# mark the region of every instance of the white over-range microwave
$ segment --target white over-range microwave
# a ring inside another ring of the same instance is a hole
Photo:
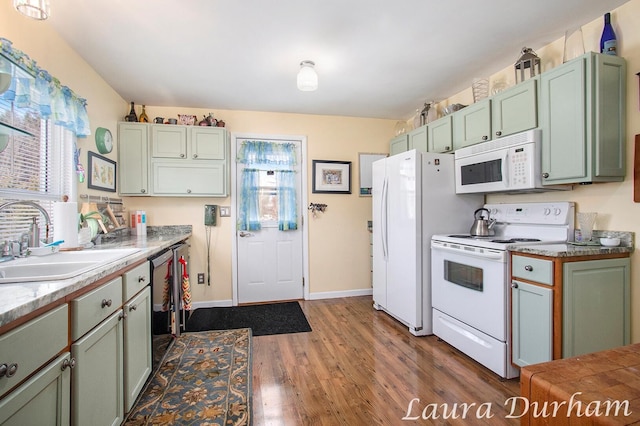
[[[526,192],[557,190],[569,190],[572,186],[562,185],[546,186],[542,185],[541,162],[541,132],[539,128],[530,130],[455,150],[455,169],[456,193]]]

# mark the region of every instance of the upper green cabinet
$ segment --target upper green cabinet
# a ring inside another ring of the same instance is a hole
[[[390,155],[394,155],[408,150],[408,135],[403,133],[391,139],[390,144]]]
[[[485,99],[460,110],[453,114],[453,142],[454,150],[491,139],[491,99]]]
[[[442,153],[453,151],[453,139],[452,116],[448,115],[434,121],[428,125],[428,132],[429,152]]]
[[[410,150],[415,149],[419,151],[428,152],[428,138],[427,125],[422,126],[417,128],[408,133],[408,149]]]
[[[623,181],[625,174],[625,147],[626,63],[624,59],[617,56],[599,54],[591,52],[542,74],[540,78],[541,91],[540,96],[540,126],[543,134],[542,155],[543,184],[586,183],[612,181]]]
[[[119,123],[118,130],[118,187],[120,195],[136,195],[140,196],[149,195],[148,143],[148,126],[145,124],[133,123]]]
[[[496,138],[528,130],[537,127],[538,122],[537,113],[537,78],[534,78],[509,88],[495,95],[491,99],[491,127],[493,138]]]

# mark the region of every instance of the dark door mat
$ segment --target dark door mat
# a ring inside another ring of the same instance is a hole
[[[254,336],[308,332],[312,330],[298,302],[283,302],[285,303],[265,304],[244,306],[226,307],[200,308],[193,311],[187,321],[186,330],[192,332],[212,330],[224,330],[244,328],[251,328]]]

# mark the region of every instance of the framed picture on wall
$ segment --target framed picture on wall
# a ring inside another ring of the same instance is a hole
[[[345,161],[317,160],[313,160],[312,165],[312,193],[326,193],[347,194],[351,194],[351,162]]]
[[[111,192],[116,192],[116,162],[93,152],[88,151],[88,166],[89,170],[88,177],[88,188]]]

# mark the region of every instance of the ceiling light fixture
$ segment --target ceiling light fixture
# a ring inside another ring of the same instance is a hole
[[[16,10],[22,14],[30,18],[38,20],[46,20],[50,15],[50,9],[49,0],[13,0],[13,5]]]
[[[297,76],[297,86],[299,90],[304,91],[315,91],[318,87],[318,76],[314,68],[315,64],[313,61],[305,60],[300,63],[300,70]]]

